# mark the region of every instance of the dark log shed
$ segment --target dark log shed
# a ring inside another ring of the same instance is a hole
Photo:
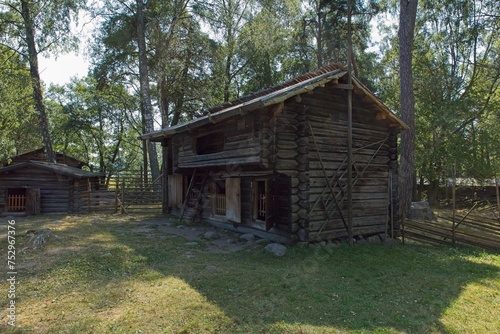
[[[265,238],[287,243],[310,242],[347,238],[347,90],[353,90],[353,165],[352,218],[354,236],[389,235],[395,236],[399,229],[397,186],[397,138],[400,131],[408,128],[386,106],[354,77],[352,85],[346,84],[347,76],[345,69],[332,65],[296,78],[282,85],[270,88],[206,111],[203,116],[195,120],[141,136],[141,139],[162,142],[164,149],[164,172],[167,183],[164,202],[165,211],[179,214],[183,218],[201,218],[216,226],[243,232],[250,232]]]
[[[0,213],[7,214],[21,213],[32,214],[45,213],[76,212],[80,211],[80,201],[82,192],[98,188],[101,175],[93,173],[74,167],[59,163],[51,163],[43,161],[28,160],[23,162],[19,161],[8,166],[0,168]]]

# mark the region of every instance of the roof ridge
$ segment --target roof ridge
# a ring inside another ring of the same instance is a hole
[[[347,70],[345,67],[338,63],[331,63],[333,64],[326,65],[315,70],[298,76],[291,79],[270,87],[262,89],[258,91],[249,94],[215,106],[204,110],[199,117],[201,117],[221,111],[232,106],[244,103],[252,100],[256,98],[261,97],[280,90],[300,83],[328,73],[332,72],[336,70]]]

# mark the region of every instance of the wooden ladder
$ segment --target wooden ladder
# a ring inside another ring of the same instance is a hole
[[[194,212],[191,218],[191,222],[194,222],[195,218],[200,214],[201,204],[201,200],[206,182],[208,178],[208,170],[200,174],[196,168],[193,171],[193,172],[183,204],[181,212],[180,220],[184,220],[183,219],[189,204],[193,204],[192,201],[194,196]]]

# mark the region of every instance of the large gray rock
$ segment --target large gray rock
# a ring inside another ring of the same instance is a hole
[[[238,238],[242,241],[251,242],[255,241],[255,237],[254,235],[250,233],[245,233],[247,234],[243,234]]]
[[[422,201],[420,202],[414,202],[411,204],[411,208],[407,218],[412,220],[423,221],[436,221],[436,217],[433,212],[428,202]]]
[[[217,232],[213,231],[206,231],[203,236],[205,239],[212,240],[220,239],[221,237]]]
[[[285,255],[287,250],[286,246],[280,244],[274,243],[270,243],[272,244],[268,244],[264,249],[266,249],[264,250],[276,256],[283,256]]]

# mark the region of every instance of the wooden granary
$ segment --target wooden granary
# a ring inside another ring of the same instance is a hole
[[[44,150],[36,150],[12,158],[12,162],[7,166],[0,168],[0,213],[7,214],[31,214],[65,212],[79,212],[82,208],[81,198],[83,193],[99,188],[101,175],[81,169],[84,164],[80,161],[60,153],[56,155],[58,163],[47,162]],[[60,162],[68,162],[66,164]]]
[[[392,236],[398,233],[397,158],[397,138],[400,131],[408,128],[386,106],[354,77],[352,86],[347,84],[347,71],[340,66],[332,65],[298,77],[288,82],[204,111],[204,115],[195,120],[143,135],[141,139],[159,142],[163,144],[164,166],[163,172],[167,181],[164,193],[164,207],[166,211],[191,219],[200,218],[216,226],[244,233],[250,233],[283,243],[312,242],[346,238],[348,234],[347,215],[348,90],[352,90],[352,190],[351,194],[352,230],[354,237],[378,235]]]

